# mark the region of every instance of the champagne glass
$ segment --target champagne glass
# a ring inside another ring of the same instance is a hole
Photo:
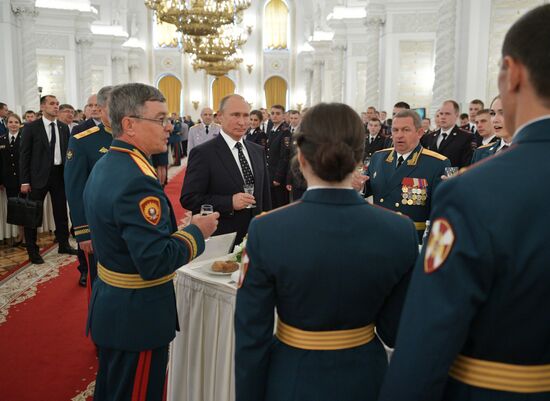
[[[370,156],[366,156],[363,162],[362,173],[364,175],[368,175],[368,168],[370,164],[371,160],[371,158]]]
[[[243,188],[245,193],[252,195],[254,194],[254,184],[244,184]],[[247,209],[254,208],[257,206],[255,205],[251,204],[246,207]]]
[[[451,177],[455,176],[458,172],[458,167],[445,167],[445,175],[450,178]]]

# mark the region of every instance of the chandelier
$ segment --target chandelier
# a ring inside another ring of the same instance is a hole
[[[230,71],[238,68],[243,59],[235,56],[229,58],[222,61],[216,62],[205,62],[196,58],[193,62],[193,69],[196,71],[200,69],[204,69],[207,74],[215,76],[221,76],[225,75]]]
[[[218,35],[211,35],[199,37],[195,37],[187,35],[183,37],[182,44],[183,50],[188,53],[193,54],[201,61],[209,63],[215,63],[223,61],[236,53],[239,48],[246,42],[247,36],[243,28],[233,25],[228,25],[218,29]]]
[[[223,25],[232,24],[235,20],[235,16],[238,11],[244,9],[249,0],[145,0],[145,6],[151,10],[155,11],[158,19],[167,23],[175,25],[178,31],[185,35],[198,36],[203,36],[216,34],[217,30]]]

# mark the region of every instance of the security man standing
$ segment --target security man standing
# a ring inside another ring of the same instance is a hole
[[[94,400],[127,401],[133,400],[156,401],[162,399],[165,382],[169,344],[175,336],[177,325],[176,303],[172,279],[176,269],[192,260],[204,251],[204,239],[213,233],[217,226],[218,212],[207,216],[196,216],[188,227],[178,230],[171,204],[163,191],[149,160],[150,155],[167,151],[167,140],[172,128],[165,99],[159,89],[143,84],[133,83],[115,87],[111,94],[109,108],[112,125],[113,142],[107,154],[98,161],[90,175],[84,191],[85,214],[89,225],[98,269],[98,278],[95,282],[89,309],[88,327],[99,350],[99,363]]]
[[[430,236],[414,270],[399,328],[397,344],[379,400],[384,401],[404,400],[411,401],[550,400],[550,322],[548,318],[550,278],[550,238],[547,234],[550,223],[550,187],[541,184],[550,174],[550,86],[548,40],[550,36],[550,3],[531,10],[519,19],[506,34],[503,44],[498,84],[504,112],[504,123],[510,132],[515,132],[511,148],[471,167],[463,174],[444,183],[435,194]]]
[[[441,181],[441,176],[445,174],[445,167],[450,167],[450,163],[447,158],[437,153],[423,148],[420,144],[420,139],[423,134],[420,118],[416,112],[409,110],[404,110],[397,113],[394,117],[392,127],[392,138],[395,147],[382,150],[374,153],[368,168],[368,179],[365,192],[366,196],[373,195],[374,203],[408,216],[415,222],[419,238],[421,240],[431,211],[432,197],[434,191]]]
[[[108,112],[108,98],[112,89],[112,85],[101,88],[97,95],[97,104],[100,109],[102,123],[77,134],[72,135],[69,139],[64,176],[67,200],[69,204],[71,219],[79,249],[79,259],[80,263],[78,267],[80,272],[79,285],[84,286],[88,284],[92,285],[97,273],[91,240],[90,231],[84,211],[83,197],[84,187],[94,165],[108,150],[112,141],[112,134]],[[82,254],[88,254],[87,258]]]

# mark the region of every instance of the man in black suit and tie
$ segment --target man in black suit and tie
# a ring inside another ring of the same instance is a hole
[[[472,143],[476,140],[473,135],[459,128],[456,124],[459,114],[459,104],[453,100],[446,100],[439,110],[439,122],[440,128],[432,133],[422,137],[421,143],[424,148],[440,153],[450,159],[452,166],[461,168],[470,165],[473,151]]]
[[[365,145],[364,158],[373,156],[372,154],[387,147],[389,140],[382,135],[381,132],[382,125],[380,120],[375,117],[369,120],[367,126],[367,130],[368,130],[365,141]]]
[[[7,104],[3,103],[0,102],[0,135],[4,135],[8,132],[7,123],[7,117],[9,110]]]
[[[58,253],[76,255],[76,250],[70,247],[68,240],[69,236],[67,209],[63,173],[63,169],[69,136],[69,129],[67,125],[57,120],[57,116],[59,109],[59,102],[55,96],[48,95],[41,98],[40,105],[43,117],[25,126],[22,135],[20,149],[20,172],[21,192],[29,195],[32,200],[44,200],[45,196],[50,192],[56,229],[55,233],[59,246]],[[39,253],[39,249],[36,243],[37,233],[36,228],[25,228],[25,236],[29,257],[32,263],[45,263]]]
[[[270,184],[263,147],[250,141],[245,141],[244,136],[249,125],[250,106],[241,95],[230,95],[222,99],[219,110],[221,125],[220,135],[194,148],[189,157],[187,170],[181,192],[180,203],[186,209],[198,214],[203,204],[213,205],[214,211],[221,213],[216,235],[237,232],[236,244],[240,243],[247,232],[251,219],[262,212],[271,209]],[[244,185],[253,185],[254,189],[253,194],[245,193]]]
[[[267,135],[267,143],[266,152],[267,164],[270,177],[271,193],[272,207],[277,208],[283,206],[289,203],[289,194],[286,188],[286,180],[290,158],[291,133],[290,128],[284,121],[284,116],[285,108],[281,105],[273,105],[271,108],[271,126]]]

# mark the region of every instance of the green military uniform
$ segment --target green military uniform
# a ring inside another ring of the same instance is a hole
[[[418,232],[419,239],[421,239],[426,227],[426,222],[429,218],[431,208],[432,194],[441,181],[441,176],[445,174],[445,167],[450,167],[449,159],[435,152],[425,149],[419,144],[399,168],[397,165],[397,155],[394,148],[385,149],[374,153],[368,168],[368,174],[370,178],[366,186],[366,196],[373,195],[374,204],[382,206],[408,216],[414,221]]]
[[[168,345],[175,336],[177,325],[176,302],[172,280],[175,270],[203,252],[204,240],[201,232],[195,224],[178,231],[172,207],[157,178],[156,173],[147,157],[128,143],[114,139],[108,153],[96,163],[84,190],[84,204],[98,265],[98,278],[95,283],[89,308],[88,325],[93,341],[99,346],[99,368],[96,387],[96,400],[111,399],[112,394],[125,394],[116,400],[130,400],[137,388],[147,387],[147,400],[156,400],[161,398],[164,385]],[[144,377],[139,372],[145,366]]]
[[[495,154],[501,145],[501,141],[500,137],[498,140],[492,143],[478,147],[474,152],[472,159],[472,164]]]
[[[353,189],[309,189],[298,202],[253,219],[246,248],[250,262],[242,286],[237,293],[235,324],[236,343],[235,360],[236,401],[301,401],[376,400],[387,365],[387,357],[381,342],[374,334],[374,325],[379,336],[386,344],[393,345],[409,275],[418,253],[416,230],[409,219],[369,204]],[[274,309],[278,314],[277,333],[274,337]]]
[[[550,115],[525,125],[515,136],[512,145],[508,150],[472,167],[464,173],[443,183],[435,194],[430,235],[415,268],[400,323],[396,347],[379,401],[405,400],[410,401],[550,401],[550,320],[547,315],[550,305],[550,237],[547,230],[550,225],[550,186],[541,184],[550,176]]]
[[[68,145],[64,175],[67,200],[69,204],[71,218],[74,229],[77,242],[81,242],[91,240],[90,231],[85,214],[84,209],[83,195],[85,186],[93,167],[100,158],[107,153],[112,141],[112,136],[110,128],[105,127],[104,124],[100,124],[70,137]],[[93,255],[90,255],[89,262],[89,282],[92,283],[97,274],[97,270]],[[81,270],[85,267],[81,261]]]

